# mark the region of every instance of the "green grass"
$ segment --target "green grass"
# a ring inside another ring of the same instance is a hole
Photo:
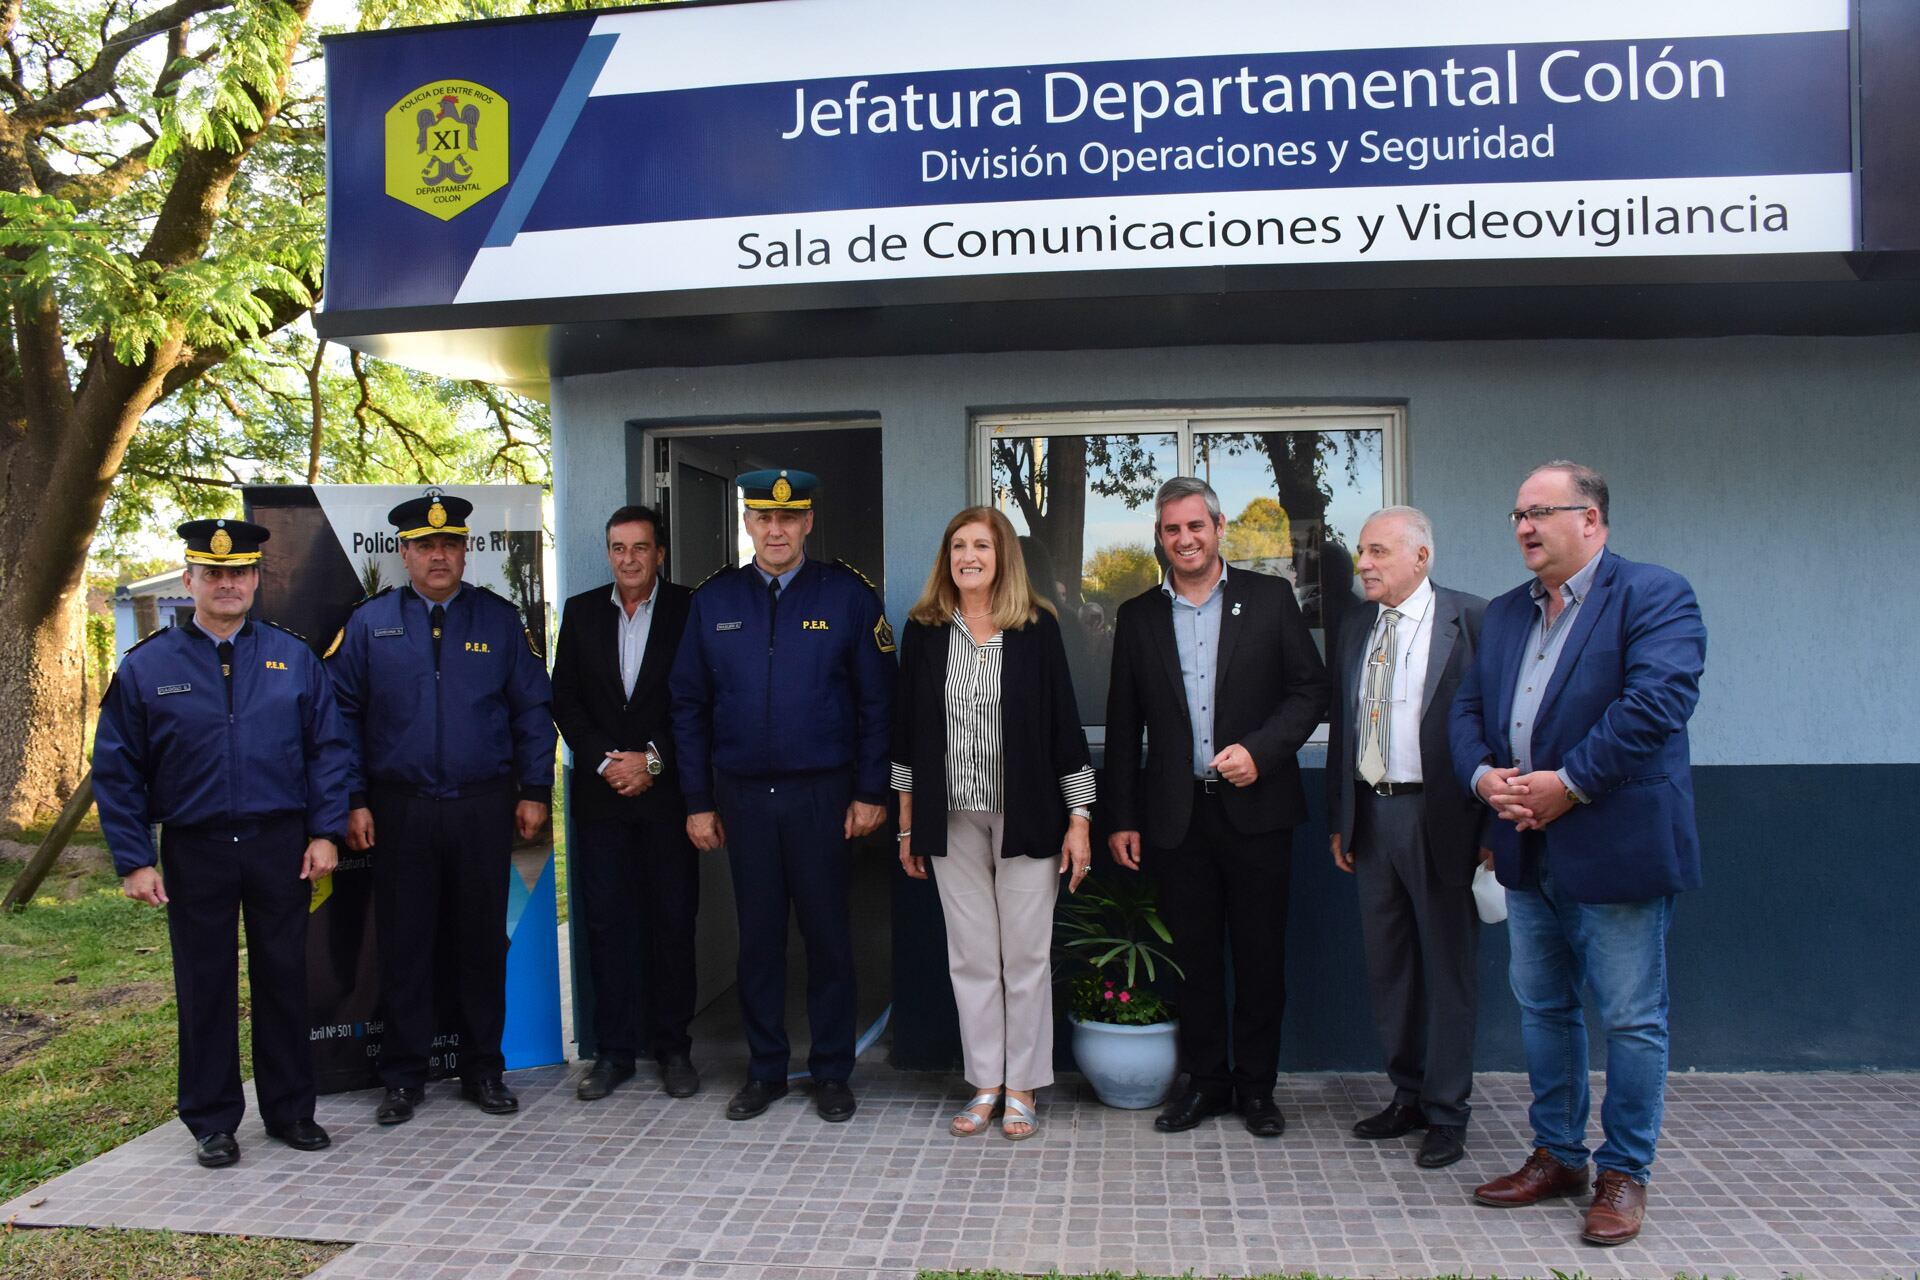
[[[0,1062],[0,1202],[12,1198],[156,1126],[173,1123],[177,1027],[164,911],[125,899],[111,870],[61,864],[51,872],[25,910],[0,914]],[[147,1280],[191,1276],[206,1280],[267,1280],[308,1275],[345,1246],[241,1237],[208,1237],[149,1231],[17,1230],[7,1225],[0,1237],[0,1275],[12,1280]],[[0,893],[17,879],[22,864],[0,861]],[[190,1159],[190,1136],[177,1125],[182,1165]],[[249,1021],[241,1019],[242,1061],[248,1061]],[[241,973],[242,1007],[247,998],[244,968]]]
[[[0,965],[8,975],[0,997],[0,1200],[8,1199],[169,1119],[174,1107],[175,1011],[164,912],[124,898],[112,872],[58,866],[24,910],[0,915]],[[19,863],[0,863],[0,891],[19,875]]]
[[[307,1276],[345,1249],[345,1245],[239,1237],[201,1236],[149,1231],[59,1229],[55,1230],[15,1230],[0,1236],[0,1275],[12,1280],[179,1280],[182,1276],[201,1280],[275,1280]]]

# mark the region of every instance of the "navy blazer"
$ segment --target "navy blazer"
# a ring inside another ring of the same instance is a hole
[[[1512,889],[1526,886],[1525,856],[1541,849],[1555,879],[1576,901],[1639,902],[1699,886],[1701,878],[1687,723],[1698,701],[1707,635],[1695,595],[1685,578],[1663,567],[1633,562],[1603,549],[1603,560],[1575,619],[1542,701],[1530,742],[1535,770],[1563,770],[1591,802],[1574,808],[1526,841],[1510,822],[1489,821],[1486,842],[1494,852],[1498,879]],[[1538,610],[1525,584],[1493,600],[1486,610],[1478,654],[1454,703],[1450,725],[1454,767],[1464,786],[1481,764],[1510,768],[1514,763],[1507,731],[1522,654]]]
[[[1472,663],[1486,605],[1481,597],[1435,585],[1431,630],[1418,733],[1423,783],[1423,823],[1432,867],[1440,883],[1458,888],[1470,885],[1478,863],[1484,804],[1455,781],[1448,738],[1450,709],[1461,682]],[[1330,666],[1336,682],[1330,711],[1327,779],[1330,832],[1340,835],[1344,850],[1354,850],[1355,788],[1366,785],[1357,780],[1356,712],[1364,653],[1379,607],[1371,604],[1351,611],[1339,632]]]

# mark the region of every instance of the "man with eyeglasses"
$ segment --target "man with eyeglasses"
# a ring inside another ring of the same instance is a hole
[[[1519,1004],[1532,1093],[1533,1153],[1519,1170],[1476,1188],[1476,1202],[1515,1208],[1587,1190],[1588,1050],[1580,987],[1590,985],[1607,1042],[1604,1141],[1593,1157],[1599,1171],[1581,1237],[1594,1245],[1618,1245],[1639,1234],[1661,1120],[1668,1055],[1666,942],[1677,893],[1701,881],[1687,730],[1704,666],[1706,631],[1693,590],[1680,575],[1609,552],[1608,489],[1598,471],[1563,459],[1538,467],[1522,484],[1510,521],[1532,581],[1495,599],[1486,610],[1478,653],[1453,706],[1450,729],[1454,768],[1491,810],[1486,837],[1499,879],[1509,890],[1510,981]]]

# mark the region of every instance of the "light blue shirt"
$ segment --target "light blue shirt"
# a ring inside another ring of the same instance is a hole
[[[780,584],[780,593],[784,595],[794,578],[805,563],[804,554],[792,568],[777,576]],[[776,576],[766,572],[755,559],[752,563],[755,571],[765,584],[774,581]]]
[[[1514,692],[1511,723],[1507,728],[1512,756],[1521,774],[1534,772],[1530,741],[1544,695],[1553,677],[1572,626],[1598,572],[1603,551],[1595,555],[1559,588],[1563,607],[1558,617],[1548,624],[1545,607],[1546,591],[1536,578],[1529,588],[1537,612],[1523,652]],[[1587,799],[1563,768],[1555,774],[1576,800]],[[1479,780],[1490,767],[1482,764],[1472,777],[1476,791]]]
[[[1227,568],[1222,560],[1220,576],[1206,598],[1196,605],[1175,591],[1170,573],[1161,585],[1171,601],[1174,634],[1193,733],[1193,776],[1197,779],[1218,776],[1211,763],[1217,753],[1214,744],[1215,695],[1217,690],[1217,659]]]

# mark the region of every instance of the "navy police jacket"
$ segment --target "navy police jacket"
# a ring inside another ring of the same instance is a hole
[[[96,803],[116,869],[123,876],[157,861],[149,826],[236,828],[303,812],[308,834],[339,840],[346,829],[350,748],[329,681],[320,660],[299,636],[270,624],[248,622],[234,635],[231,686],[221,670],[216,640],[191,622],[155,633],[126,653],[101,706],[92,764]]]
[[[893,637],[876,591],[850,567],[805,560],[772,609],[765,581],[751,563],[717,573],[696,589],[670,681],[673,721],[682,784],[690,813],[714,810],[712,772],[743,778],[778,777],[852,768],[855,799],[881,805],[889,796],[888,750],[895,666]]]
[[[432,798],[452,798],[517,787],[526,799],[549,803],[557,738],[550,716],[551,688],[543,660],[535,652],[516,606],[493,592],[464,583],[446,607],[437,672],[427,602],[409,586],[384,590],[358,604],[328,653],[327,665],[353,748],[349,788],[353,807],[363,807],[372,787],[394,787]]]

